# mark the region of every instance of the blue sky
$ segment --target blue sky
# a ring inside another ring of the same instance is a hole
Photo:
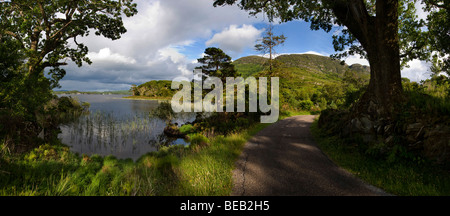
[[[77,39],[89,47],[89,56],[93,63],[79,68],[72,64],[66,67],[67,74],[60,82],[63,90],[99,91],[129,89],[133,83],[138,85],[151,80],[171,80],[178,76],[188,75],[196,66],[196,59],[202,57],[205,48],[212,46],[221,48],[234,59],[250,55],[261,55],[253,49],[257,39],[261,38],[264,30],[267,26],[267,21],[263,16],[251,17],[244,11],[235,6],[218,7],[214,8],[211,0],[134,0],[138,5],[139,14],[130,18],[124,18],[124,24],[128,31],[120,40],[112,41],[92,34],[85,38]],[[275,25],[275,34],[284,34],[287,38],[285,45],[276,48],[277,54],[304,53],[311,53],[328,56],[335,53],[331,42],[334,30],[328,33],[321,31],[311,31],[308,23],[301,21],[293,21]],[[414,61],[409,69],[402,70],[402,75],[416,81],[427,78],[427,66],[424,62]],[[346,59],[347,64],[359,63],[368,65],[367,61],[355,55]]]

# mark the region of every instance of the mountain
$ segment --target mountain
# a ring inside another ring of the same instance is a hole
[[[347,105],[351,103],[357,98],[355,95],[359,94],[359,89],[368,83],[370,72],[370,67],[357,64],[352,65],[342,64],[340,61],[324,56],[309,54],[291,54],[289,55],[281,55],[275,58],[274,64],[277,68],[271,76],[279,77],[280,81],[280,106],[286,110],[292,109],[297,110],[317,111],[329,107],[334,108],[341,105]],[[233,62],[235,68],[243,77],[254,76],[267,75],[268,59],[260,56],[248,56],[237,59]],[[348,97],[348,92],[354,92],[353,98]]]
[[[345,64],[341,64],[341,61],[335,60],[329,57],[311,54],[290,54],[288,55],[281,55],[275,58],[275,61],[279,62],[281,68],[294,68],[308,71],[312,73],[321,74],[332,74],[343,75],[347,71],[351,71],[355,72],[359,74],[370,74],[370,67],[357,64],[350,65]],[[263,70],[264,68],[264,64],[267,64],[268,59],[263,57],[257,56],[246,56],[248,57],[243,57],[236,60],[233,63],[238,71],[245,77],[252,75]]]
[[[349,67],[349,68],[357,72],[366,74],[370,74],[370,67],[365,65],[358,64],[354,64],[350,66]]]
[[[369,67],[357,64],[349,66],[331,58],[323,56],[308,54],[279,55],[275,60],[276,69],[271,76],[279,77],[280,97],[280,107],[284,110],[299,110],[315,112],[331,107],[346,106],[355,100],[360,92],[359,89],[368,83],[370,72]],[[244,77],[253,76],[257,77],[262,76],[267,76],[268,59],[258,56],[246,56],[233,61],[236,70]],[[171,81],[156,81],[154,80],[132,88],[135,96],[158,97],[170,98],[177,91],[170,88]]]

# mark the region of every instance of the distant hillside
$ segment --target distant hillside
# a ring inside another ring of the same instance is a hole
[[[264,65],[267,61],[267,58],[262,57],[258,56],[246,56],[248,57],[243,57],[233,61],[234,66],[235,64],[235,68],[243,77],[247,77],[257,73],[263,70],[264,69]]]
[[[172,90],[171,87],[171,81],[167,80],[153,80],[148,82],[147,82],[138,86],[132,87],[133,96],[139,96],[164,98],[165,97],[171,97],[175,94],[176,90]]]
[[[365,65],[358,64],[354,64],[348,67],[351,67],[349,68],[359,73],[370,74],[370,67]]]
[[[352,102],[356,97],[350,98],[346,96],[346,92],[355,92],[354,95],[359,94],[357,90],[368,83],[370,72],[370,67],[356,64],[350,66],[339,61],[324,56],[309,54],[291,54],[289,55],[281,55],[274,59],[277,61],[278,68],[273,75],[280,78],[280,105],[284,110],[289,109],[315,111],[322,110],[328,107],[336,108],[336,106],[347,105]],[[233,63],[238,72],[244,77],[252,76],[259,77],[258,73],[263,73],[267,66],[268,59],[258,56],[249,56],[235,60]]]
[[[277,57],[277,68],[272,75],[280,78],[280,105],[282,110],[299,110],[315,112],[328,108],[335,108],[338,106],[347,106],[355,101],[361,92],[358,90],[368,83],[370,72],[369,67],[356,64],[349,66],[331,58],[323,56],[308,54],[293,54],[291,55],[282,55]],[[268,59],[258,56],[247,56],[234,61],[235,68],[243,77],[254,76],[267,76],[267,65]],[[135,96],[140,96],[162,98],[171,97],[177,90],[170,90],[171,81],[156,81],[154,80],[132,88]]]
[[[346,64],[341,64],[341,62],[337,60],[332,59],[329,57],[311,54],[290,54],[288,55],[280,55],[274,59],[279,62],[283,68],[295,68],[304,70],[308,71],[312,73],[323,74],[330,74],[343,75],[347,71],[353,71],[357,73],[364,74],[370,74],[370,67],[357,64],[349,66]],[[233,63],[238,71],[245,77],[252,75],[263,70],[264,68],[264,64],[267,63],[268,59],[263,57],[257,56],[250,56],[246,57],[243,57],[236,60]]]

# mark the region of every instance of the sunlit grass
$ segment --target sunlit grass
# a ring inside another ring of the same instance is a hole
[[[65,145],[43,145],[24,155],[18,156],[9,155],[0,158],[0,195],[38,196],[57,195],[83,196],[142,195],[148,196],[157,195],[230,195],[232,187],[232,170],[245,142],[253,135],[269,124],[258,124],[248,129],[234,134],[209,138],[207,145],[200,145],[186,146],[180,145],[161,148],[158,152],[151,152],[143,156],[135,162],[130,159],[124,160],[118,159],[112,156],[102,157],[95,155],[77,155],[73,153]]]
[[[430,162],[416,163],[405,161],[400,161],[390,162],[386,160],[371,157],[359,151],[358,148],[343,139],[333,136],[329,136],[320,130],[315,122],[311,128],[316,142],[324,153],[338,165],[354,174],[365,181],[390,193],[395,195],[412,196],[431,196],[450,195],[450,173],[443,168]]]

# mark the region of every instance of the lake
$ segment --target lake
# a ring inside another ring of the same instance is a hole
[[[162,146],[180,144],[185,145],[186,141],[182,139],[171,139],[165,136],[163,132],[166,122],[158,118],[150,118],[148,113],[159,105],[160,101],[156,100],[138,100],[124,99],[124,95],[95,95],[81,94],[79,95],[59,95],[62,96],[70,96],[84,102],[90,103],[89,114],[82,116],[75,121],[67,124],[60,125],[61,133],[57,136],[64,144],[68,145],[73,152],[89,155],[95,154],[103,156],[112,155],[118,158],[123,159],[129,158],[136,160],[143,155],[149,152],[156,151]],[[171,122],[181,125],[187,122],[191,122],[195,120],[195,113],[179,113]]]

